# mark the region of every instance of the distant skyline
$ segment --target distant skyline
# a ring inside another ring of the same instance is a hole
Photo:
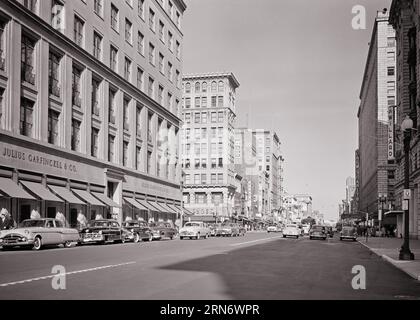
[[[326,219],[338,219],[338,204],[346,197],[346,178],[355,176],[354,155],[358,142],[357,111],[360,103],[359,95],[373,24],[377,11],[390,7],[391,0],[280,0],[204,0],[186,1],[188,7],[183,20],[184,40],[184,73],[233,72],[241,85],[237,91],[237,127],[261,128],[276,131],[282,144],[282,153],[285,159],[284,168],[284,185],[287,192],[311,194],[313,201],[313,209],[324,213]],[[354,5],[362,5],[366,8],[367,30],[353,30],[351,24],[353,18],[352,9]]]

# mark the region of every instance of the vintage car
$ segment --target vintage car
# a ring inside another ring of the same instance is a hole
[[[289,224],[282,230],[282,234],[283,238],[290,237],[292,237],[299,238],[302,232],[301,231],[301,230],[297,224]]]
[[[100,219],[98,220],[93,220],[89,222],[89,226],[85,228],[80,231],[80,244],[95,243],[99,243],[101,244],[117,242],[126,242],[124,231],[116,220],[108,219]]]
[[[193,221],[191,222],[187,222],[179,231],[179,236],[181,240],[186,239],[184,238],[197,239],[197,240],[202,237],[206,239],[210,236],[210,230],[204,223],[204,222],[197,221]]]
[[[125,232],[125,240],[128,241],[132,241],[136,243],[142,241],[152,241],[153,239],[152,231],[151,229],[145,221],[140,221],[133,220],[129,221],[126,221],[122,223],[122,227]]]
[[[216,236],[216,231],[217,225],[215,224],[210,224],[211,225],[208,225],[209,230],[210,228],[210,236],[212,236],[212,237]]]
[[[349,239],[355,241],[357,240],[357,235],[358,237],[357,230],[355,227],[347,226],[343,226],[341,231],[340,234],[340,240]]]
[[[221,224],[216,227],[216,236],[227,236],[231,237],[235,236],[239,236],[239,227],[237,224],[233,223],[224,223],[222,224]]]
[[[0,246],[5,250],[14,247],[21,247],[23,246],[30,247],[35,250],[40,250],[43,246],[52,245],[58,245],[62,244],[66,247],[70,247],[79,241],[79,233],[77,229],[69,228],[65,227],[61,221],[51,218],[41,218],[39,219],[31,219],[25,220],[21,223],[19,228],[7,230],[2,230],[0,233]]]
[[[333,227],[331,226],[325,226],[327,234],[331,239],[334,235]]]
[[[328,236],[327,230],[325,226],[317,225],[313,225],[310,230],[309,234],[309,238],[312,240],[313,239],[321,239],[326,240]]]
[[[267,231],[268,233],[273,232],[280,232],[281,230],[278,225],[271,225],[267,227]]]
[[[309,234],[311,227],[309,224],[302,224],[303,234],[305,235],[309,235]]]
[[[177,234],[177,230],[168,222],[151,222],[149,225],[152,231],[152,236],[153,240],[159,240],[164,238],[168,238],[172,240]]]
[[[244,225],[240,224],[238,224],[239,230],[239,235],[241,236],[245,236],[246,232],[246,229]]]

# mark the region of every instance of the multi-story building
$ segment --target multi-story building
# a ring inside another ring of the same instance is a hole
[[[363,219],[369,212],[369,219],[378,221],[378,201],[381,196],[385,196],[388,203],[394,200],[393,189],[395,170],[395,154],[392,136],[394,129],[394,116],[396,100],[396,46],[394,29],[388,22],[389,17],[387,11],[386,10],[377,13],[372,33],[360,94],[360,105],[357,113],[359,125],[358,172],[357,178],[359,186],[358,193],[358,211]],[[391,135],[391,143],[388,141]]]
[[[354,204],[352,208],[352,214],[356,216],[359,212],[359,204],[360,184],[360,176],[359,178],[360,170],[360,156],[358,148],[355,152],[355,187],[353,201]]]
[[[286,221],[293,221],[297,222],[303,219],[308,217],[312,217],[313,212],[312,209],[312,196],[305,194],[287,194],[284,198],[284,205],[286,209]]]
[[[10,211],[17,222],[29,217],[32,212],[37,212],[42,216],[53,216],[59,211],[64,213],[70,225],[75,225],[80,213],[89,220],[98,214],[120,220],[134,218],[174,220],[181,198],[180,187],[180,165],[177,160],[180,117],[182,58],[182,17],[186,7],[184,0],[129,0],[125,1],[87,0],[2,0],[0,4],[0,188],[1,192],[0,205]]]
[[[401,213],[403,209],[403,195],[405,171],[404,158],[406,156],[402,147],[404,140],[404,133],[401,129],[401,125],[406,116],[409,116],[413,122],[413,130],[409,132],[410,136],[409,171],[409,179],[411,194],[411,198],[408,202],[409,212],[409,233],[412,238],[420,238],[420,114],[419,110],[420,100],[420,84],[419,71],[420,57],[419,52],[420,44],[419,37],[420,23],[419,18],[420,2],[417,0],[393,0],[391,5],[389,22],[396,29],[397,57],[397,98],[395,138],[396,159],[397,167],[395,175],[395,194],[392,211]],[[404,234],[403,223],[403,214],[397,214],[398,235]]]
[[[234,162],[234,127],[236,115],[236,90],[239,86],[239,82],[232,73],[207,73],[209,74],[183,75],[183,98],[182,117],[183,121],[181,149],[183,169],[185,173],[185,186],[183,192],[185,207],[196,214],[227,218],[232,216],[234,204],[234,198],[237,186]]]

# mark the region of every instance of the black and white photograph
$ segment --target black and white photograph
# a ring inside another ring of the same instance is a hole
[[[157,301],[152,319],[161,317],[206,318],[251,316],[265,319],[264,301],[317,300],[420,300],[420,0],[0,0],[0,300]]]

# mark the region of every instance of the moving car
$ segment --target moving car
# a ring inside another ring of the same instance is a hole
[[[309,224],[303,224],[302,227],[304,236],[305,235],[309,235],[309,234],[311,227]]]
[[[95,243],[104,244],[108,242],[114,243],[115,242],[126,242],[125,233],[116,220],[110,219],[101,219],[97,220],[92,220],[89,222],[89,226],[85,228],[80,231],[80,244]]]
[[[357,240],[358,233],[357,235],[357,230],[355,227],[347,226],[343,226],[341,231],[340,234],[340,240],[347,239],[349,239],[355,241]]]
[[[328,236],[327,231],[325,226],[318,225],[314,225],[310,230],[309,234],[309,238],[312,240],[313,239],[321,239],[326,240]]]
[[[174,239],[177,233],[177,231],[169,222],[165,222],[161,221],[163,222],[153,222],[149,224],[150,229],[151,227],[153,240],[159,240],[165,238]]]
[[[331,239],[334,235],[333,227],[331,226],[325,226],[327,234]]]
[[[180,240],[184,240],[182,239],[187,238],[193,239],[194,238],[198,240],[203,236],[206,240],[210,235],[210,230],[203,222],[197,221],[193,221],[195,222],[188,222],[179,230],[179,234]]]
[[[60,220],[49,218],[41,218],[39,219],[29,219],[22,222],[19,228],[0,231],[0,244],[3,248],[3,250],[7,250],[8,248],[25,246],[30,247],[35,250],[40,250],[43,246],[50,245],[58,245],[63,244],[65,248],[71,247],[73,243],[77,243],[79,240],[79,233],[77,229],[69,228],[65,227]]]
[[[281,230],[278,225],[271,225],[267,227],[267,231],[268,233],[273,232],[280,232]]]
[[[235,236],[239,236],[239,227],[237,224],[233,223],[223,223],[216,228],[216,236],[227,236],[231,237]]]
[[[297,224],[289,224],[282,230],[283,238],[289,237],[289,236],[297,238],[301,235],[301,230],[298,226]]]
[[[125,237],[126,241],[132,241],[136,243],[142,241],[152,241],[153,237],[151,228],[148,226],[147,222],[143,221],[137,221],[133,220],[131,221],[127,221],[122,224],[123,229],[127,232]]]

